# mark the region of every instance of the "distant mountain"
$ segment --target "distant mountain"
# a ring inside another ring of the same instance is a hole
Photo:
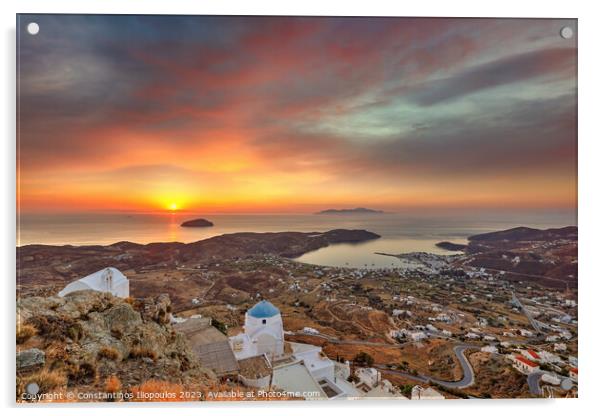
[[[322,211],[315,213],[319,215],[326,214],[380,214],[384,213],[384,211],[365,208],[361,208],[345,209],[330,209]]]

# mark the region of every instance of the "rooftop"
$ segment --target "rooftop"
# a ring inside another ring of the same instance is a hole
[[[239,369],[235,356],[231,348],[227,337],[214,327],[209,324],[209,320],[201,318],[194,318],[180,324],[174,325],[175,330],[185,335],[193,350],[203,365],[213,370],[219,376],[228,374],[237,373]]]
[[[273,304],[266,300],[262,300],[246,312],[251,316],[255,318],[269,318],[280,314],[280,311]]]
[[[264,355],[258,355],[260,356],[249,357],[238,361],[239,366],[241,375],[247,378],[252,379],[262,378],[268,376],[272,374],[272,369],[268,361]]]
[[[516,354],[515,359],[525,364],[530,367],[535,367],[539,366],[535,363],[520,355],[517,355]]]

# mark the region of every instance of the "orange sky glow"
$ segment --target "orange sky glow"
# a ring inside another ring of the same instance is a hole
[[[215,213],[287,213],[362,206],[390,211],[421,208],[576,209],[576,42],[563,40],[556,33],[560,20],[505,20],[505,24],[487,19],[367,19],[363,21],[349,19],[184,17],[186,23],[164,17],[164,27],[141,21],[123,22],[97,16],[91,20],[63,16],[70,24],[54,22],[52,16],[41,16],[45,37],[27,37],[20,40],[18,179],[18,204],[21,212],[133,211],[189,211]]]

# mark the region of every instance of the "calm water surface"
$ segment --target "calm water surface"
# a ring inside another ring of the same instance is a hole
[[[120,241],[129,241],[140,243],[177,241],[192,242],[223,234],[239,232],[326,231],[337,228],[356,229],[365,229],[381,235],[380,239],[358,244],[336,244],[301,256],[298,260],[312,264],[355,267],[395,267],[395,258],[375,255],[374,252],[400,253],[418,251],[446,254],[451,252],[437,248],[435,244],[443,240],[462,243],[469,235],[521,226],[544,228],[575,225],[576,219],[573,213],[553,213],[465,215],[420,215],[394,214],[345,216],[341,215],[209,215],[185,213],[163,214],[60,214],[52,215],[24,214],[18,220],[17,245],[37,244],[70,245],[110,244]],[[183,221],[201,217],[213,222],[216,226],[207,228],[184,228],[179,226]]]

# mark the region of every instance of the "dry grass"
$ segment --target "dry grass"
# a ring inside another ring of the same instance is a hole
[[[62,371],[54,370],[49,370],[45,368],[40,371],[22,378],[17,389],[19,391],[23,391],[26,386],[31,383],[36,383],[39,387],[41,393],[48,393],[59,387],[65,387],[67,383],[67,378]]]
[[[134,394],[134,397],[133,401],[147,402],[168,402],[185,401],[189,400],[184,393],[186,390],[182,385],[159,380],[150,380],[138,386],[131,389]]]
[[[154,361],[156,361],[158,357],[156,352],[150,348],[144,347],[134,347],[130,350],[129,355],[129,357],[134,358],[143,358],[145,357],[150,358]]]
[[[16,340],[18,344],[21,344],[25,342],[33,336],[37,334],[37,329],[33,325],[25,323],[26,324],[17,325],[16,332]]]
[[[104,346],[98,351],[97,355],[98,359],[106,359],[114,361],[118,360],[120,358],[120,354],[118,350],[112,347],[108,346]]]

